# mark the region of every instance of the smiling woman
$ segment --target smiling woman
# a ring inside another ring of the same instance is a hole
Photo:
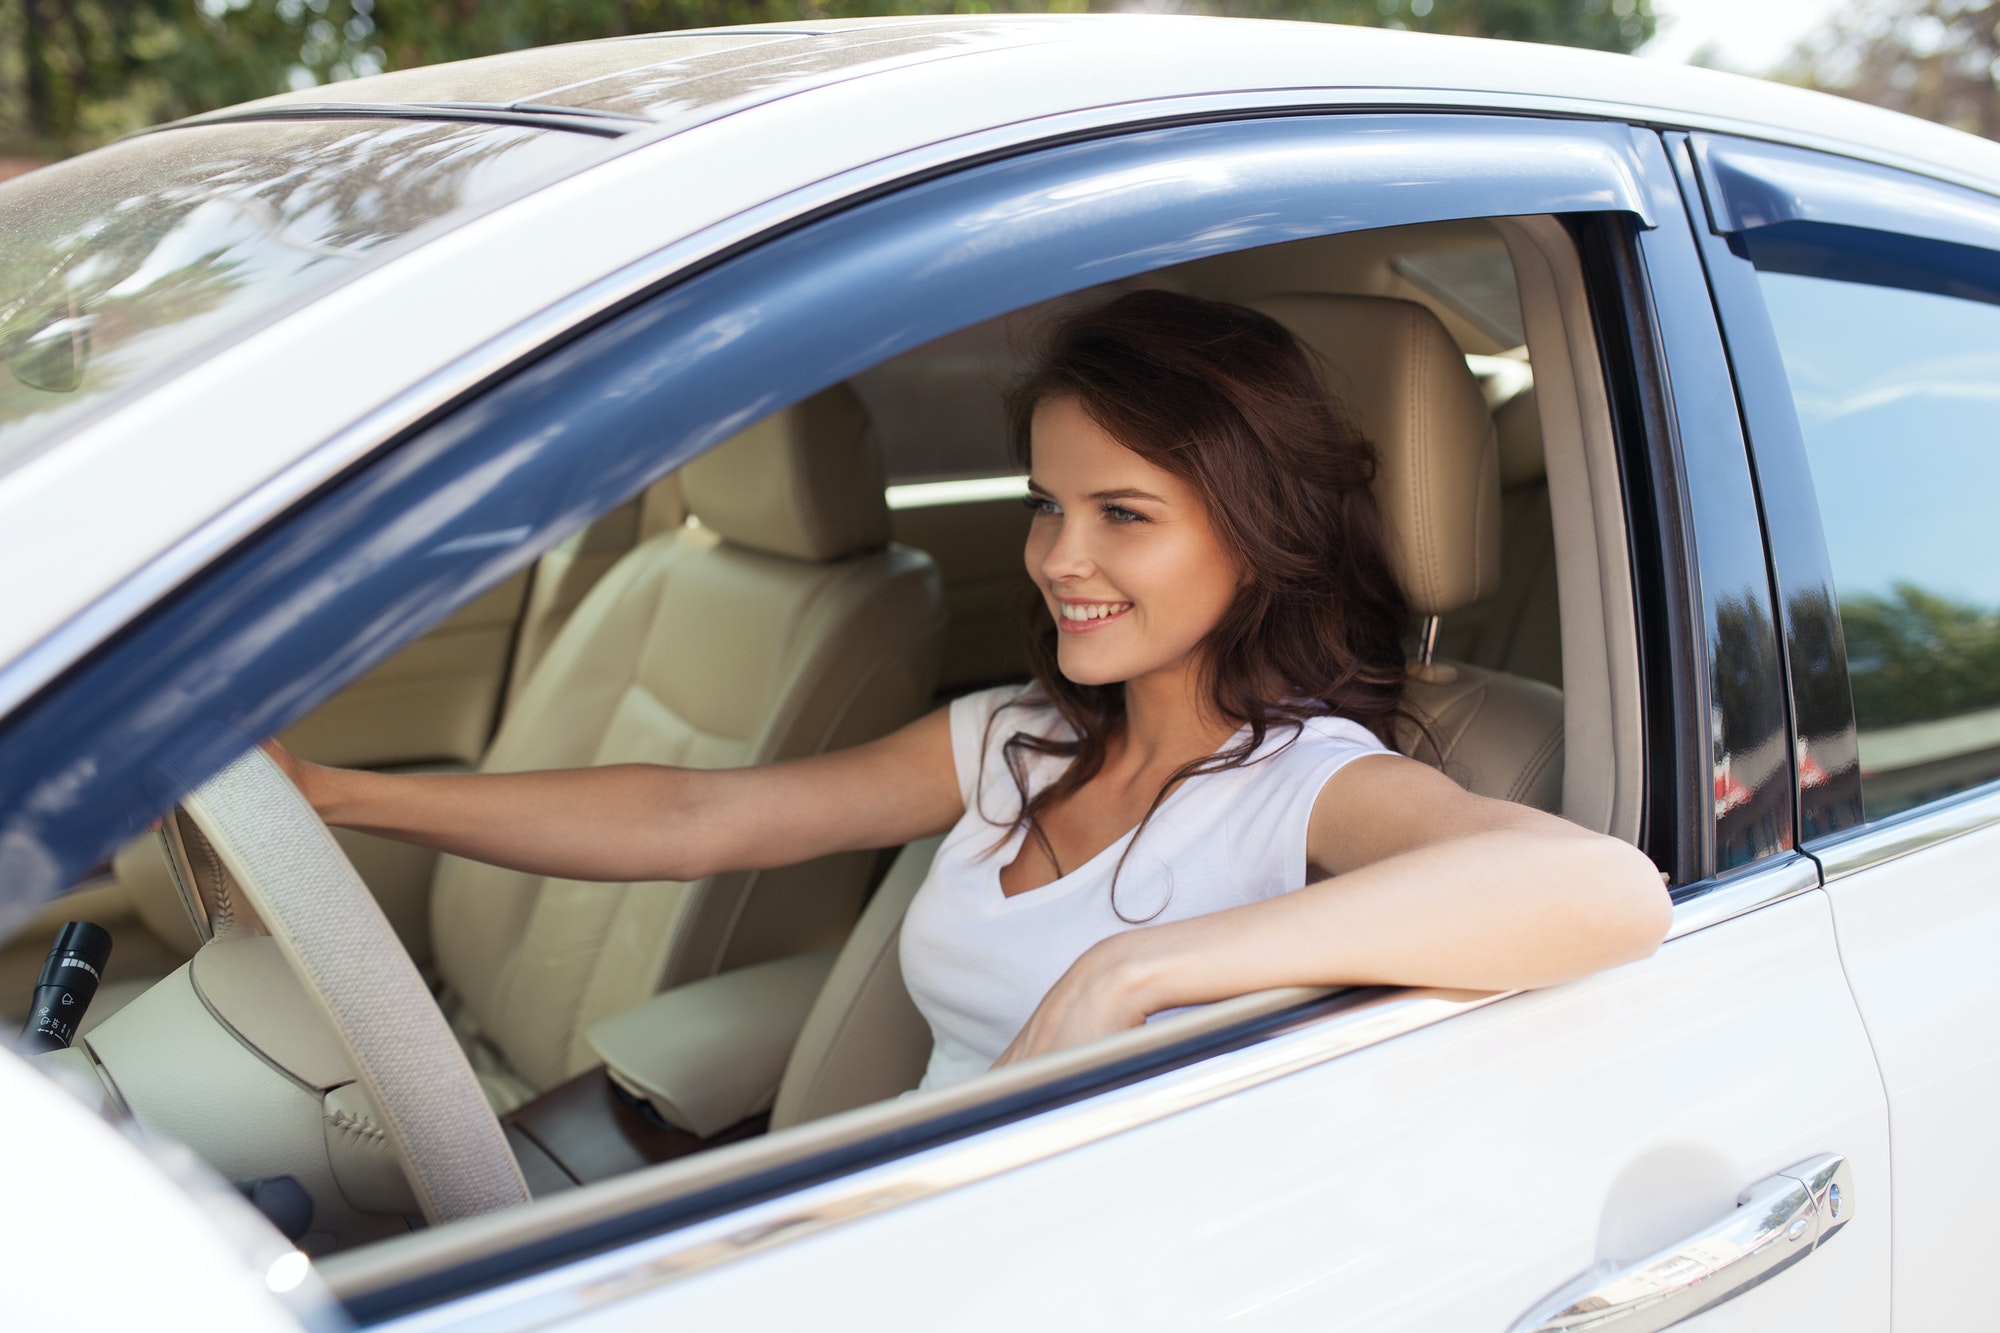
[[[1156,1013],[1280,986],[1381,983],[1505,989],[1552,984],[1649,953],[1668,926],[1668,901],[1648,860],[1631,846],[1513,803],[1475,795],[1384,743],[1403,707],[1400,629],[1407,613],[1371,493],[1373,449],[1327,400],[1299,343],[1274,319],[1244,307],[1165,292],[1138,292],[1069,318],[1010,400],[1031,475],[1027,568],[1048,604],[1031,684],[975,693],[872,742],[799,760],[722,771],[648,764],[478,776],[362,773],[309,765],[271,748],[325,820],[520,871],[583,880],[692,881],[947,834],[908,912],[902,970],[935,1038],[925,1089],[1137,1026]],[[1148,849],[1131,890],[1147,907],[1127,912],[1118,882],[1154,814],[1179,792],[1175,845]],[[1032,910],[1001,930],[990,919],[1002,900],[1029,897]],[[1007,710],[1020,710],[1024,728],[993,744]]]

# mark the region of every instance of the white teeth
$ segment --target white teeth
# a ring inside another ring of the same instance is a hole
[[[1072,621],[1086,621],[1104,618],[1129,609],[1132,604],[1122,602],[1116,603],[1082,604],[1060,604],[1060,613],[1064,619]]]

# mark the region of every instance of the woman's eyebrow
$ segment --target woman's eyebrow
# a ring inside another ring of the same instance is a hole
[[[1163,497],[1133,487],[1091,492],[1089,498],[1100,501],[1113,501],[1129,499],[1149,500],[1158,503],[1166,503]]]

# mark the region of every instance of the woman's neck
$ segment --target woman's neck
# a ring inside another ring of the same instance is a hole
[[[1116,738],[1107,768],[1116,767],[1134,775],[1162,770],[1170,771],[1214,752],[1238,730],[1234,724],[1216,714],[1202,687],[1201,673],[1189,662],[1174,670],[1154,673],[1125,683],[1125,719],[1121,734]]]

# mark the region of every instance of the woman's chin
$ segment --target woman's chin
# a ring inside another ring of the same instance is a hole
[[[1123,683],[1131,676],[1115,664],[1090,653],[1064,650],[1059,646],[1056,665],[1064,678],[1079,686],[1103,686]]]

